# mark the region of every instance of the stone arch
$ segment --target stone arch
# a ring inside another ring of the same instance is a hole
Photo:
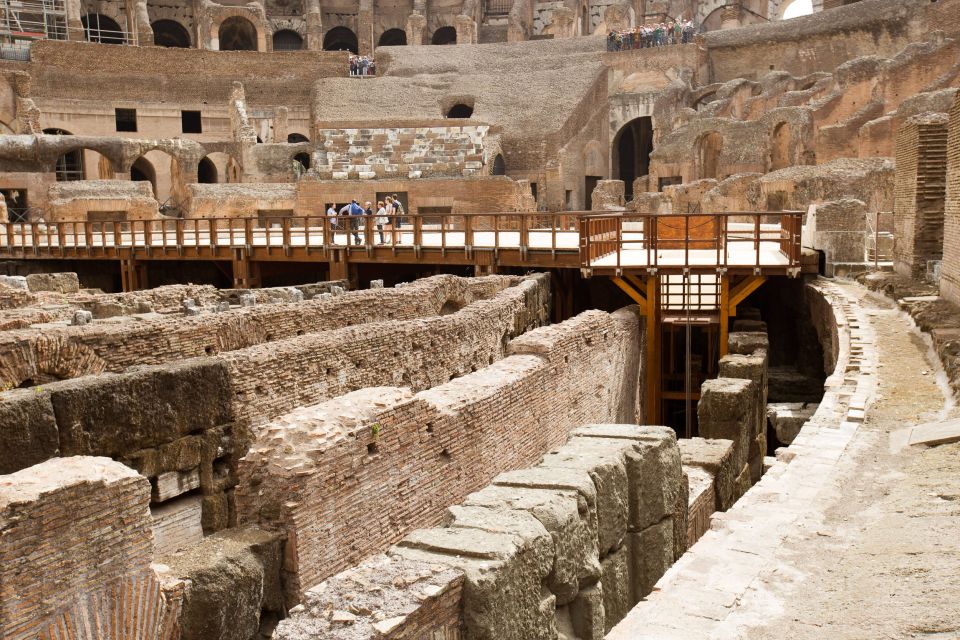
[[[506,171],[505,162],[503,155],[498,153],[494,158],[491,169],[491,175],[506,175]]]
[[[451,26],[443,26],[435,30],[431,38],[431,44],[436,45],[455,45],[457,42],[457,36],[455,27]]]
[[[272,39],[274,51],[289,51],[302,50],[304,47],[304,39],[299,33],[291,29],[282,29],[274,32]]]
[[[105,44],[126,44],[126,35],[124,31],[117,21],[110,17],[99,13],[89,13],[81,16],[81,21],[87,41]]]
[[[768,171],[773,171],[791,166],[793,164],[791,160],[792,130],[789,124],[782,121],[775,125],[770,135],[770,159]]]
[[[308,143],[309,139],[306,135],[296,132],[292,132],[287,135],[287,143],[294,144],[304,143]]]
[[[472,117],[474,109],[472,104],[466,104],[462,102],[458,102],[450,107],[445,114],[447,118],[452,118],[467,119]]]
[[[293,156],[293,161],[297,162],[302,166],[304,170],[310,169],[311,163],[310,158],[310,154],[305,152],[301,152]]]
[[[130,173],[130,179],[135,182],[142,181],[149,181],[155,197],[157,196],[157,179],[156,170],[152,163],[144,155],[135,160],[131,166]]]
[[[342,26],[337,26],[327,31],[324,36],[323,49],[327,51],[337,51],[344,50],[349,51],[354,54],[358,54],[358,40],[354,31],[348,27]]]
[[[198,169],[197,182],[203,184],[214,184],[219,182],[219,173],[216,164],[208,157],[203,157],[198,164]]]
[[[191,38],[189,30],[178,21],[170,19],[161,19],[153,22],[151,26],[154,36],[154,44],[158,46],[172,48],[191,48]]]
[[[696,15],[694,19],[697,25],[703,25],[715,14],[717,14],[717,20],[719,24],[719,13],[727,3],[727,0],[701,0],[697,5]]]
[[[813,2],[810,0],[789,0],[781,1],[778,6],[768,8],[768,15],[775,16],[780,20],[790,19],[796,17],[813,14],[814,10]],[[772,0],[771,5],[776,4]]]
[[[705,92],[696,99],[690,107],[696,110],[699,111],[704,107],[711,102],[716,99],[717,90],[713,90]]]
[[[235,161],[231,155],[225,152],[212,152],[206,155],[204,159],[210,161],[216,167],[219,182],[230,183],[240,182],[240,169],[239,164]]]
[[[378,40],[378,46],[403,46],[408,44],[406,32],[402,29],[398,28],[392,28],[384,31]]]
[[[722,17],[724,6],[722,5],[707,13],[702,20],[697,23],[699,27],[702,31],[712,31],[719,30],[722,25]]]
[[[232,15],[222,20],[217,27],[218,49],[222,51],[255,51],[260,50],[258,45],[260,37],[257,27],[246,16]]]
[[[643,116],[627,122],[615,135],[611,147],[612,158],[611,169],[614,179],[623,180],[625,188],[625,195],[628,200],[632,199],[633,184],[636,179],[649,173],[650,155],[653,150],[653,129],[652,116]]]
[[[723,146],[723,136],[718,132],[713,131],[705,133],[699,137],[695,146],[696,150],[696,158],[698,170],[698,179],[719,179],[719,162]]]
[[[0,361],[0,389],[5,389],[42,384],[57,380],[65,380],[87,375],[102,374],[108,369],[105,361],[90,347],[70,341],[62,336],[48,335],[40,335],[32,343],[4,354]]]
[[[82,148],[78,148],[66,152],[57,157],[54,170],[57,181],[66,181],[81,180],[85,178],[83,152]],[[66,136],[73,135],[65,130],[56,128],[43,129],[43,134]]]

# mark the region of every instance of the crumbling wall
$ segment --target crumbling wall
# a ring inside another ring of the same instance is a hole
[[[942,296],[955,303],[960,303],[960,93],[958,93],[951,110],[948,131],[945,212],[943,247],[944,252],[941,275],[940,290]]]
[[[409,390],[393,388],[367,389],[312,407],[305,407],[256,429],[256,439],[241,464],[237,498],[240,519],[285,531],[288,542],[285,570],[289,573],[290,599],[296,601],[308,587],[400,539],[411,527],[436,525],[444,508],[483,486],[497,473],[532,464],[545,452],[563,442],[578,425],[634,419],[637,395],[640,331],[636,308],[627,308],[612,314],[592,310],[558,325],[534,330],[510,342],[508,358],[411,396]]]
[[[390,624],[378,625],[373,616],[390,604],[377,604],[353,617],[349,629],[333,622],[349,604],[342,585],[360,576],[379,582],[370,572],[381,566],[393,576],[394,567],[434,567],[401,591],[417,593],[424,581],[435,582],[421,608],[430,608],[439,596],[460,597],[462,625],[447,637],[466,637],[483,639],[569,637],[600,640],[654,584],[686,546],[686,485],[675,435],[671,429],[620,424],[595,424],[577,428],[569,441],[531,468],[502,473],[489,486],[466,496],[461,505],[447,508],[442,527],[412,531],[386,556],[377,556],[307,592],[306,606],[277,627],[277,640],[303,639],[306,629],[330,638],[408,637],[389,635]],[[685,533],[679,548],[673,534],[677,528]],[[416,607],[408,617],[423,617]],[[435,625],[447,631],[451,624]],[[436,622],[448,622],[449,614]]]
[[[894,212],[894,269],[902,275],[922,279],[933,275],[932,262],[939,262],[943,254],[945,182],[946,177],[947,115],[928,113],[907,119],[898,132],[896,138],[896,162]]]
[[[176,610],[160,594],[158,580],[150,566],[153,556],[148,482],[131,469],[106,458],[77,457],[54,459],[4,477],[0,487],[0,585],[0,635],[10,640],[63,637],[64,629],[75,638],[121,637],[132,640],[158,640],[169,637],[168,616]]]

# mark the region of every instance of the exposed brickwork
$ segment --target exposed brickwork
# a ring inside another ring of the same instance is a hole
[[[241,520],[286,530],[288,537],[287,570],[290,574],[291,597],[295,599],[308,587],[396,541],[412,528],[437,524],[444,508],[486,484],[497,473],[531,464],[548,449],[563,442],[572,430],[583,423],[620,421],[624,415],[632,415],[636,404],[636,363],[639,357],[639,324],[635,308],[611,314],[592,310],[561,324],[537,329],[511,343],[512,355],[485,368],[423,391],[410,398],[398,389],[366,390],[295,412],[258,429],[256,440],[241,464],[237,501]]]
[[[157,637],[158,622],[163,612],[158,586],[149,566],[153,556],[152,523],[148,508],[150,483],[133,471],[109,459],[76,457],[51,460],[0,479],[0,604],[0,635],[11,640],[42,638],[127,638],[133,640],[150,640]],[[93,624],[93,635],[86,635],[81,628]]]
[[[941,260],[943,254],[944,210],[948,117],[942,114],[926,114],[907,119],[896,133],[896,166],[894,200],[894,269],[902,275],[923,279],[928,273],[928,262]]]
[[[950,112],[947,152],[947,161],[948,165],[946,177],[945,218],[943,244],[943,258],[940,289],[943,296],[956,303],[960,303],[960,95],[959,93]]]

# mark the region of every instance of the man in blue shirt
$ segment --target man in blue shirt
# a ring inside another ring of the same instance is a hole
[[[353,234],[355,245],[361,245],[361,240],[358,233],[360,218],[357,216],[362,216],[364,213],[364,209],[358,204],[356,200],[352,200],[350,205],[351,227]]]

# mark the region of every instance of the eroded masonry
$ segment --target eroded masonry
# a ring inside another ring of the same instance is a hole
[[[120,2],[0,0],[0,640],[572,640],[726,638],[731,611],[752,605],[749,590],[776,541],[750,532],[792,527],[787,500],[810,499],[864,425],[878,388],[872,328],[852,279],[894,299],[928,335],[949,387],[960,390],[960,0],[697,0],[483,1]]]

